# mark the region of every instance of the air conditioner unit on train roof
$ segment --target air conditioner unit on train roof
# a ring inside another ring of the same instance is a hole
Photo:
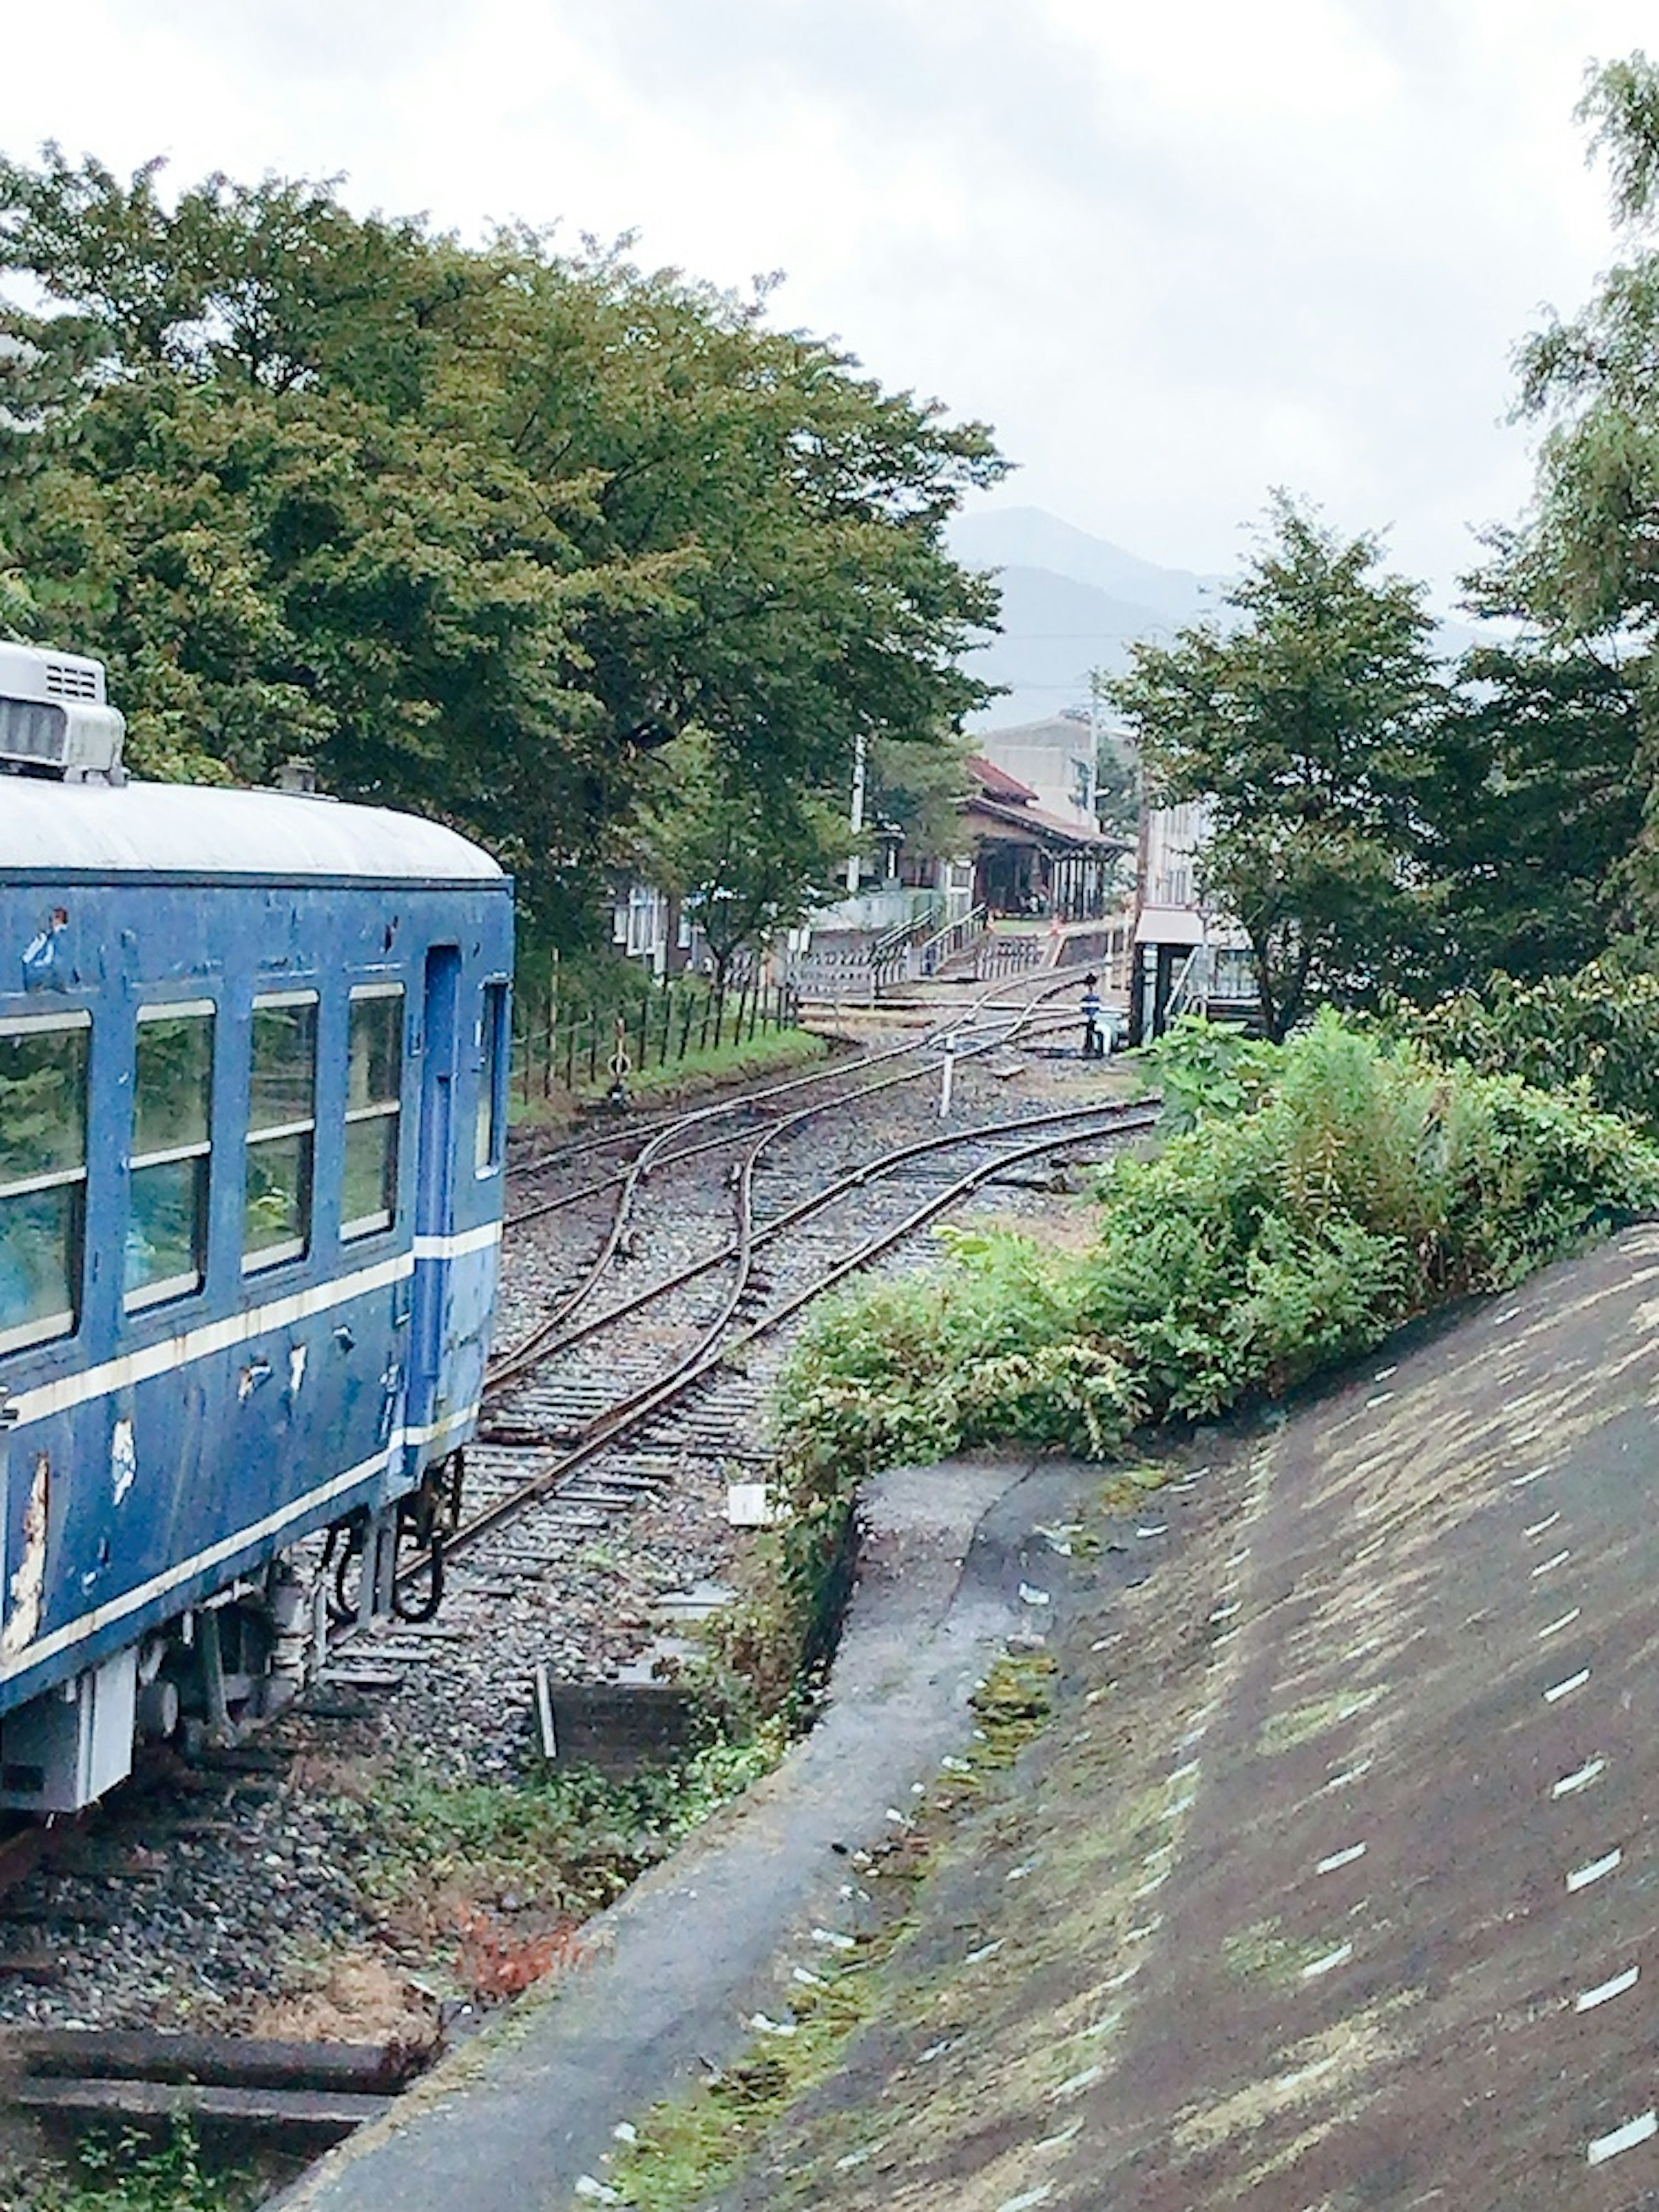
[[[118,778],[125,725],[123,715],[106,703],[104,665],[94,659],[47,648],[0,642],[0,769],[78,780],[91,777]]]

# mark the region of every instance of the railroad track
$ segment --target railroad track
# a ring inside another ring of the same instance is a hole
[[[1006,986],[994,985],[951,1018],[917,1036],[847,1062],[744,1092],[659,1122],[650,1129],[630,1160],[570,1190],[526,1201],[507,1212],[506,1228],[515,1231],[613,1191],[612,1213],[592,1260],[551,1297],[548,1310],[517,1350],[546,1344],[589,1299],[626,1243],[642,1187],[653,1172],[729,1150],[742,1141],[757,1118],[780,1133],[925,1079],[941,1077],[946,1053],[960,1065],[1012,1044],[1025,1033],[1075,1026],[1075,1015],[1046,1012],[1046,1001],[1076,987],[1070,977],[1046,980],[1028,996],[1003,1002]],[[567,1160],[617,1147],[636,1133],[618,1132],[576,1148]],[[525,1173],[544,1171],[556,1155],[541,1155],[523,1165]],[[785,1105],[806,1093],[806,1103]]]
[[[723,1241],[640,1290],[577,1316],[568,1310],[493,1368],[478,1442],[468,1454],[472,1509],[445,1542],[445,1570],[455,1597],[511,1596],[520,1577],[548,1577],[563,1558],[675,1484],[690,1462],[763,1479],[770,1456],[763,1436],[766,1397],[784,1337],[811,1305],[859,1273],[872,1267],[989,1182],[1035,1163],[1123,1143],[1153,1126],[1155,1104],[1092,1103],[933,1133],[891,1148],[803,1189],[799,1175],[781,1169],[762,1192],[762,1171],[771,1154],[808,1116],[791,1115],[754,1134],[730,1186],[736,1220]],[[418,1634],[386,1623],[352,1636],[364,1680],[410,1664],[421,1650]],[[405,1586],[419,1588],[434,1570],[429,1554],[404,1568]]]
[[[624,1687],[647,1681],[684,1626],[710,1608],[701,1577],[718,1576],[728,1481],[763,1482],[770,1463],[763,1425],[772,1376],[790,1334],[815,1299],[864,1269],[891,1267],[918,1234],[1001,1179],[1030,1179],[1040,1163],[1097,1156],[1151,1123],[1147,1106],[1085,1105],[913,1133],[931,1098],[906,1112],[902,1089],[861,1096],[888,1074],[938,1073],[933,1055],[896,1054],[855,1083],[788,1090],[757,1110],[743,1100],[647,1132],[665,1140],[635,1188],[642,1252],[624,1267],[618,1249],[581,1302],[532,1349],[518,1345],[493,1372],[484,1438],[469,1451],[470,1516],[447,1560],[450,1588],[442,1613],[425,1624],[382,1619],[331,1650],[317,1705],[360,1717],[382,1745],[392,1733],[441,1763],[488,1741],[489,1772],[513,1771],[536,1727],[538,1674],[590,1684],[620,1672]],[[122,2075],[94,2049],[27,2066],[27,2076],[81,2085],[27,2091],[41,2109],[163,2107],[179,2085],[161,2079],[179,2055],[167,2041],[148,2071]],[[272,2127],[334,2124],[319,2099],[361,2094],[343,2085],[239,2076],[228,2056],[216,2081],[197,2073],[198,2110],[258,2128],[259,2100],[270,2101]],[[187,1849],[216,1863],[235,1846],[213,1838],[255,1820],[254,1865],[283,1832],[242,1814],[237,1803],[204,1805]],[[1041,1001],[994,1014],[987,1039],[1030,1035],[1048,1011]],[[64,1975],[64,1951],[84,1960],[96,1940],[82,1927],[68,1940],[27,1937]],[[60,2011],[95,2021],[82,1965],[68,1966]],[[95,1865],[137,1847],[142,1822],[120,1848],[89,1838]],[[92,1909],[70,1869],[69,1920]],[[642,1578],[655,1595],[644,1615],[640,1559],[666,1563]],[[965,1086],[964,1108],[994,1087],[979,1079]],[[599,1555],[628,1561],[628,1572],[612,1581]],[[313,1860],[285,1857],[291,1884]],[[51,1923],[35,1904],[18,1927]],[[145,2017],[129,1997],[116,2020]],[[154,1870],[132,1879],[168,1887]]]

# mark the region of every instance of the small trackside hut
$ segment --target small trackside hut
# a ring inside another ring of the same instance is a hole
[[[300,794],[127,783],[98,662],[0,644],[0,1804],[46,1813],[84,1805],[128,1772],[135,1736],[189,1727],[219,1737],[283,1699],[303,1674],[322,1583],[313,1545],[305,1582],[287,1554],[331,1528],[336,1559],[361,1561],[360,1587],[329,1578],[364,1615],[391,1602],[398,1534],[428,1538],[475,1424],[483,1383],[502,1213],[512,933],[511,884],[488,854],[437,824]]]

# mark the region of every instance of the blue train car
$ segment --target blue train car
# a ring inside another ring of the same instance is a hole
[[[283,1555],[321,1529],[350,1528],[365,1558],[363,1608],[386,1600],[400,1503],[430,1494],[473,1428],[482,1388],[501,1220],[512,931],[510,884],[487,854],[430,822],[302,795],[125,783],[98,663],[0,645],[0,1804],[51,1811],[88,1802],[128,1770],[136,1731],[165,1732],[193,1711],[212,1729],[266,1703],[303,1638],[307,1595]]]

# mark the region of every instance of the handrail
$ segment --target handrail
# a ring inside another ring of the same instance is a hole
[[[988,924],[988,908],[981,902],[952,922],[945,925],[915,947],[916,960],[922,976],[933,975],[946,961],[986,933]]]
[[[930,927],[940,908],[941,901],[935,895],[903,921],[894,925],[872,942],[869,948],[869,957],[873,963],[879,965],[910,944],[921,932]]]
[[[1206,1015],[1213,981],[1212,949],[1207,944],[1194,945],[1174,981],[1164,1009],[1164,1020],[1170,1021],[1186,1009],[1189,1001],[1195,1001],[1199,1013]]]

